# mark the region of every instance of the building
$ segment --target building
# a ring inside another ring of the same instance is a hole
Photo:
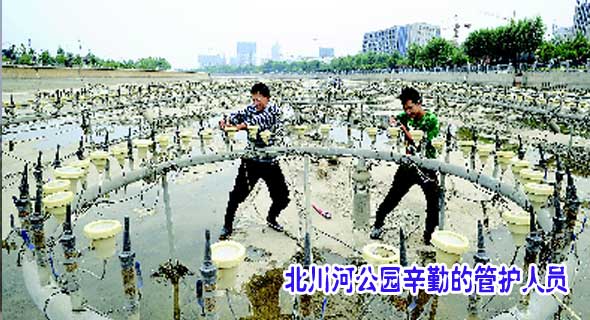
[[[586,0],[582,1],[578,0],[574,10],[573,21],[573,26],[569,27],[560,27],[556,25],[553,25],[551,34],[553,39],[570,39],[580,33],[590,40],[590,3]]]
[[[556,39],[567,39],[571,38],[574,33],[573,31],[573,27],[561,27],[554,24],[552,27],[551,38]]]
[[[256,42],[237,42],[237,64],[241,66],[246,65],[256,65]]]
[[[216,66],[225,65],[225,57],[221,55],[199,55],[198,57],[198,61],[201,68],[204,68]]]
[[[407,25],[408,42],[408,46],[412,44],[417,44],[422,46],[432,39],[441,36],[441,32],[439,26],[432,25],[424,23],[416,23]]]
[[[323,59],[326,58],[333,58],[334,56],[334,48],[324,48],[320,47],[319,50],[319,57]]]
[[[281,48],[279,44],[277,43],[276,43],[272,46],[271,51],[271,60],[274,61],[280,61],[282,57],[281,56]]]
[[[392,53],[397,51],[403,54],[407,51],[407,30],[405,26],[394,26],[390,28],[373,32],[364,33],[362,52],[371,52]]]
[[[588,39],[590,39],[590,4],[588,0],[584,0],[584,2],[578,0],[574,11],[573,22],[574,22],[573,27],[574,34],[581,33]]]
[[[426,44],[431,38],[440,37],[440,27],[423,23],[412,24],[399,26],[399,25],[391,27],[387,29],[373,32],[364,33],[362,52],[371,52],[392,53],[397,51],[404,55],[411,44],[416,43],[422,45]]]

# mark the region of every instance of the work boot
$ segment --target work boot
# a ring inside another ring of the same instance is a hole
[[[267,225],[274,230],[279,232],[283,232],[284,230],[283,226],[279,224],[276,220],[276,218],[267,217]]]
[[[382,235],[383,231],[382,227],[376,227],[374,226],[370,234],[370,238],[374,240],[378,240],[382,239]]]
[[[222,226],[221,232],[219,238],[219,240],[225,240],[229,239],[232,233],[232,228],[227,228],[224,226],[223,228]]]

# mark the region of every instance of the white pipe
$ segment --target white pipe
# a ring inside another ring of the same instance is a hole
[[[77,320],[104,320],[109,319],[95,312],[88,310],[77,312],[72,312],[72,304],[70,296],[61,292],[60,288],[54,284],[45,286],[41,286],[39,271],[35,261],[24,256],[22,266],[23,276],[26,288],[32,300],[39,310],[43,312],[44,308],[46,316],[50,319]],[[44,303],[49,299],[46,308]]]
[[[512,185],[506,184],[491,177],[463,167],[451,164],[435,159],[426,159],[415,156],[410,156],[390,151],[381,151],[366,149],[336,148],[301,147],[294,148],[278,147],[268,147],[255,153],[274,156],[285,155],[300,155],[307,154],[317,156],[351,156],[360,158],[399,162],[410,161],[420,167],[459,177],[479,185],[487,189],[497,192],[515,202],[519,206],[526,209],[529,205],[526,195],[520,190],[515,189]],[[232,160],[239,158],[250,151],[241,150],[228,153],[221,153],[196,156],[186,155],[176,160],[161,163],[149,170],[145,167],[127,173],[126,177],[121,177],[105,182],[100,191],[97,185],[91,186],[82,194],[74,199],[73,206],[77,208],[84,203],[95,200],[99,196],[140,180],[152,173],[159,174],[174,167],[179,168],[201,164]]]
[[[540,295],[535,291],[531,291],[529,303],[525,310],[521,310],[516,306],[507,311],[491,319],[496,320],[523,319],[553,319],[556,312],[558,312],[559,305],[563,305],[564,311],[561,312],[567,312],[575,319],[582,319],[573,310],[562,302],[563,295]],[[568,285],[571,289],[575,281],[575,277],[577,274],[577,262],[574,254],[570,253],[567,260],[563,262],[567,267]],[[527,280],[523,279],[523,283]]]

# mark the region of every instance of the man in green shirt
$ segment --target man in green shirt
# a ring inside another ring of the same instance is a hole
[[[370,235],[371,239],[381,239],[386,215],[394,209],[402,198],[414,184],[419,184],[425,194],[427,205],[424,238],[426,244],[430,243],[431,235],[438,223],[439,201],[439,189],[436,171],[421,169],[417,165],[401,163],[395,175],[391,188],[383,201],[377,210],[374,227]],[[405,87],[399,97],[403,106],[404,112],[396,116],[392,121],[393,126],[399,123],[405,133],[407,146],[406,153],[413,154],[421,148],[425,148],[425,154],[427,158],[436,158],[436,150],[430,142],[439,135],[439,124],[437,116],[433,113],[422,108],[422,99],[418,91],[413,88]],[[424,141],[414,141],[409,132],[408,126],[424,132]]]

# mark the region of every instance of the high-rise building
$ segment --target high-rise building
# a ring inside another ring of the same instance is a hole
[[[408,45],[413,44],[424,45],[433,38],[440,37],[441,32],[439,26],[432,25],[424,23],[415,23],[407,25],[408,39]]]
[[[214,66],[225,65],[225,57],[221,55],[199,55],[198,57],[198,61],[201,68],[213,67]]]
[[[388,28],[388,29],[365,33],[363,40],[363,52],[371,52],[392,53],[397,51],[404,55],[405,55],[409,46],[414,43],[422,45],[426,43],[431,39],[435,37],[440,37],[440,27],[423,23],[416,23],[403,26],[398,25]]]
[[[277,61],[281,60],[281,49],[279,44],[277,43],[276,43],[272,46],[271,51],[271,60],[276,61]]]
[[[326,58],[333,58],[334,56],[334,48],[326,48],[320,47],[319,50],[319,57],[323,59]]]
[[[365,33],[363,41],[363,52],[370,52],[393,53],[395,50],[401,53],[405,53],[407,46],[407,30],[405,26],[393,26],[393,27],[383,30]]]
[[[256,65],[256,42],[237,42],[237,65]]]
[[[570,38],[574,34],[573,29],[572,27],[561,27],[554,24],[552,27],[551,38],[556,39],[566,39]]]
[[[583,3],[581,0],[577,0],[577,3],[574,11],[573,22],[574,22],[573,27],[574,33],[582,33],[586,38],[590,39],[590,3],[586,0]]]

